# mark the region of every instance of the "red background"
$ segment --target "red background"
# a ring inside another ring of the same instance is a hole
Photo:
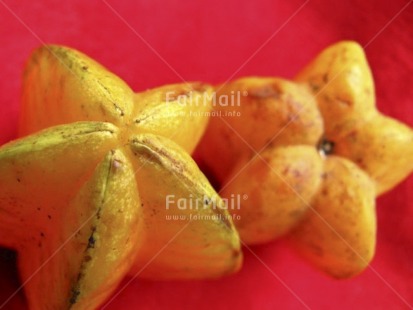
[[[14,138],[16,133],[22,69],[24,63],[32,49],[44,42],[68,45],[89,54],[127,81],[137,91],[167,83],[182,82],[174,70],[186,80],[200,80],[215,83],[222,82],[233,76],[258,75],[272,75],[291,77],[319,51],[334,42],[345,39],[353,39],[366,46],[366,52],[372,68],[377,88],[377,104],[380,110],[413,126],[413,2],[404,0],[360,1],[295,0],[285,1],[256,0],[252,1],[221,0],[199,1],[174,1],[148,0],[107,2],[119,16],[103,1],[22,1],[0,0],[0,145]],[[413,301],[413,176],[392,191],[378,199],[378,240],[377,253],[370,269],[354,279],[342,281],[333,280],[313,269],[300,259],[281,241],[252,249],[259,258],[245,249],[245,266],[237,275],[214,281],[180,282],[155,282],[134,280],[106,309],[210,309],[299,309],[305,307],[299,300],[312,309],[348,308],[401,309],[412,308]],[[0,257],[0,305],[18,285],[9,259]],[[22,309],[22,295],[18,295],[4,309]]]

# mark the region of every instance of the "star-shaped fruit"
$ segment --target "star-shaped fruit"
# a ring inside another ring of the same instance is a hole
[[[370,262],[374,254],[376,235],[375,197],[389,190],[411,173],[413,169],[413,131],[407,126],[378,112],[375,106],[374,83],[362,48],[355,42],[341,42],[326,49],[292,81],[276,78],[263,78],[257,77],[243,78],[217,88],[217,98],[240,92],[240,102],[230,106],[217,106],[223,118],[212,118],[196,154],[221,184],[221,195],[225,198],[235,194],[248,195],[248,199],[241,202],[240,208],[230,211],[240,217],[234,217],[236,226],[244,242],[251,244],[263,243],[288,233],[299,251],[309,260],[321,269],[336,277],[350,277],[362,271]]]
[[[198,82],[167,85],[135,94],[124,81],[95,61],[79,51],[61,46],[47,45],[39,48],[33,52],[26,65],[23,77],[23,91],[19,132],[23,136],[54,125],[83,121],[96,121],[109,122],[122,129],[126,138],[132,134],[141,133],[152,133],[170,138],[191,154],[203,133],[208,122],[208,114],[212,107],[213,89],[210,85]]]
[[[238,270],[242,260],[238,235],[224,204],[187,152],[191,150],[202,133],[206,120],[201,112],[210,110],[210,102],[198,102],[211,88],[204,84],[173,85],[135,94],[121,80],[81,53],[64,47],[46,46],[34,52],[25,72],[21,134],[34,133],[0,147],[0,245],[17,250],[19,272],[30,309],[94,309],[108,297],[127,273],[149,278],[174,279],[214,278]],[[66,123],[39,131],[44,127]]]

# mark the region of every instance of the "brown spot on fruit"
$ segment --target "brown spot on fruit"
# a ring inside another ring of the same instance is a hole
[[[249,95],[256,98],[267,98],[272,97],[276,99],[278,99],[280,96],[281,91],[274,85],[266,85],[261,87],[250,90]]]
[[[327,138],[322,138],[318,145],[318,149],[321,154],[325,156],[329,155],[334,153],[334,149],[335,143],[332,141],[325,139]]]

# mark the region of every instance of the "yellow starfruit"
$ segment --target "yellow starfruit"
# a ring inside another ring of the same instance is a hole
[[[241,201],[241,208],[229,211],[237,215],[235,224],[243,241],[249,244],[264,243],[289,233],[297,249],[309,260],[321,269],[336,277],[350,277],[362,271],[370,262],[374,254],[376,235],[375,197],[389,190],[411,173],[413,169],[413,132],[411,128],[382,114],[376,109],[373,78],[362,48],[357,43],[344,41],[326,49],[298,74],[294,81],[277,78],[247,77],[217,87],[217,97],[229,96],[236,92],[241,93],[240,101],[232,105],[217,105],[216,110],[221,117],[212,118],[196,152],[201,161],[219,181],[221,188],[220,194],[225,198],[235,195],[247,195],[248,199]]]

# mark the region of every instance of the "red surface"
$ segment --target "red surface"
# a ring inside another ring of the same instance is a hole
[[[103,1],[17,1],[5,0],[0,2],[0,144],[14,138],[16,133],[21,77],[24,62],[31,50],[43,42],[69,45],[85,52],[98,60],[126,80],[134,89],[139,90],[163,84],[182,81],[175,71],[186,80],[201,80],[216,83],[225,81],[232,76],[257,75],[275,75],[290,77],[319,51],[331,43],[345,39],[352,39],[367,45],[366,50],[376,81],[378,104],[380,110],[413,126],[413,3],[405,0],[379,1],[344,1],[310,0],[294,17],[290,16],[305,2],[301,0],[209,1],[169,1],[151,0],[108,2],[130,26],[126,25]],[[244,267],[238,275],[215,281],[179,282],[166,283],[135,280],[105,309],[210,309],[299,309],[304,307],[300,300],[311,309],[367,309],[405,309],[413,306],[413,176],[395,189],[378,200],[378,239],[377,254],[370,268],[355,279],[343,281],[333,280],[314,270],[294,255],[282,241],[252,249],[260,260],[246,250]],[[0,304],[16,288],[17,284],[7,259],[0,258]],[[20,309],[22,295],[18,296],[3,309]],[[257,49],[272,35],[272,39],[256,53]],[[153,50],[147,46],[140,36],[152,46]],[[163,56],[164,62],[152,50]],[[405,10],[396,15],[407,4]]]

